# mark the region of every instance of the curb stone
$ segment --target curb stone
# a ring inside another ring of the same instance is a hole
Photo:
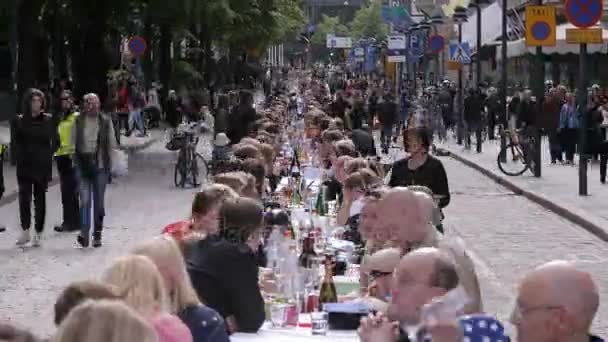
[[[129,154],[144,150],[161,139],[162,136],[151,138],[151,139],[142,144],[134,146],[120,146],[119,149]],[[5,193],[3,197],[0,200],[0,207],[8,204],[14,201],[18,198],[18,190],[14,191]],[[52,180],[49,182],[48,187],[49,188],[58,184],[59,184],[59,178],[55,175]]]
[[[605,225],[592,218],[587,218],[584,212],[575,209],[571,209],[564,205],[551,200],[546,196],[527,190],[523,187],[518,185],[511,181],[505,176],[501,175],[466,158],[445,148],[438,147],[437,150],[448,155],[454,159],[469,167],[474,169],[503,186],[514,192],[515,194],[523,196],[546,209],[549,210],[581,227],[602,240],[608,242],[608,231],[602,227]]]

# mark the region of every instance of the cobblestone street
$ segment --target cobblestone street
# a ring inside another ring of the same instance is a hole
[[[601,286],[608,283],[608,250],[606,243],[581,228],[520,196],[514,194],[477,172],[450,158],[442,158],[448,175],[453,198],[446,211],[448,234],[461,237],[474,256],[481,284],[485,311],[497,314],[506,323],[511,310],[517,283],[525,272],[545,262],[555,259],[562,259],[574,261],[582,268],[592,273],[596,282],[600,287],[600,295],[602,299],[608,298],[608,289]],[[608,333],[608,307],[601,306],[595,321],[593,331],[604,336]]]
[[[75,234],[60,234],[52,231],[51,227],[60,220],[59,189],[56,185],[49,190],[46,238],[42,248],[23,250],[14,246],[18,231],[18,207],[16,201],[0,208],[0,216],[10,230],[0,236],[0,320],[7,319],[16,323],[32,327],[37,334],[48,335],[54,330],[52,323],[54,301],[61,289],[71,281],[97,277],[110,263],[113,258],[129,251],[138,241],[157,234],[164,225],[187,216],[194,190],[178,190],[173,187],[172,180],[174,155],[164,150],[164,141],[159,141],[144,151],[131,157],[129,177],[117,180],[110,188],[107,199],[107,229],[104,236],[105,245],[100,249],[77,250],[73,248]],[[511,308],[516,284],[524,273],[539,264],[552,259],[571,259],[593,273],[598,284],[608,284],[608,250],[603,242],[581,228],[531,202],[525,198],[514,194],[472,169],[450,158],[442,158],[449,176],[453,199],[446,211],[448,235],[461,237],[474,256],[482,287],[486,312],[497,313],[505,323]],[[592,331],[605,336],[608,332],[608,309],[602,306]],[[607,289],[601,288],[602,298],[608,298]]]

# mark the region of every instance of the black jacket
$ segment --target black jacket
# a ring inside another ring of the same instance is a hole
[[[446,172],[441,162],[436,158],[429,155],[426,162],[421,166],[415,170],[409,170],[408,164],[409,157],[398,161],[393,164],[392,172],[389,184],[391,187],[416,185],[428,187],[432,191],[434,195],[444,196],[439,202],[439,208],[445,208],[450,203],[450,195],[448,181]]]
[[[354,129],[351,133],[351,138],[358,152],[363,156],[377,156],[374,138],[372,134],[362,129]]]
[[[265,309],[258,282],[258,266],[256,256],[248,247],[230,242],[218,237],[210,237],[190,246],[186,257],[187,267],[194,287],[200,299],[210,307],[216,310],[225,318],[231,316],[235,316],[240,332],[257,332],[265,320]]]
[[[11,134],[11,139],[12,151],[16,153],[17,171],[17,178],[34,181],[50,181],[52,177],[52,167],[53,155],[59,145],[59,136],[53,118],[50,114],[44,113],[35,118],[28,118],[23,115],[19,115],[12,121]]]
[[[240,140],[248,135],[252,124],[256,121],[257,117],[256,111],[253,107],[247,106],[235,106],[232,111],[227,121],[228,121],[227,134],[232,144],[237,144]]]
[[[392,100],[387,100],[379,105],[379,114],[378,118],[380,123],[384,126],[391,126],[395,124],[397,117],[398,107],[394,100],[390,99]]]

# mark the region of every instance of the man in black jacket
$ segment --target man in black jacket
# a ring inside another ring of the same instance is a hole
[[[479,89],[470,89],[467,97],[464,102],[464,116],[466,127],[465,147],[470,150],[471,146],[471,133],[474,133],[476,137],[477,153],[481,153],[482,138],[481,133],[482,129],[481,125],[482,119],[482,113],[484,110],[484,103],[485,101]]]

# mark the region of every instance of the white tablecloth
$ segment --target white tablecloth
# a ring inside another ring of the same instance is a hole
[[[279,329],[271,328],[266,323],[257,334],[238,333],[230,336],[231,342],[313,342],[317,341],[322,342],[354,342],[359,341],[356,331],[345,331],[329,330],[327,335],[312,335],[310,328],[283,328]]]

